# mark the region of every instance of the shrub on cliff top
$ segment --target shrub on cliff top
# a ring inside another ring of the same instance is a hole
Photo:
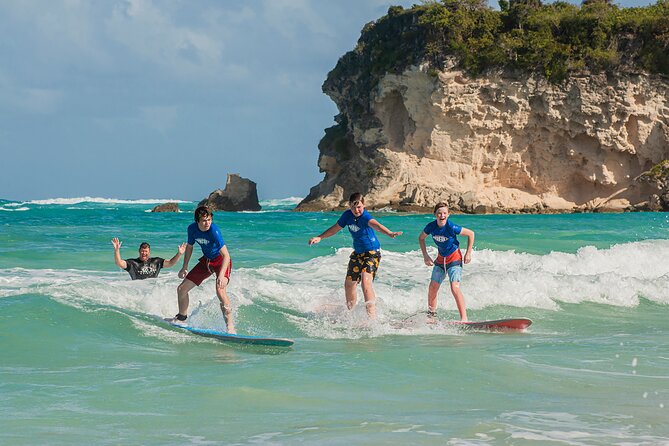
[[[482,0],[442,0],[416,5],[406,10],[400,7],[391,7],[386,16],[364,28],[356,52],[370,64],[365,71],[373,76],[391,71],[396,72],[420,60],[428,62],[432,67],[439,68],[449,56],[455,56],[463,68],[474,76],[491,67],[506,67],[541,73],[551,81],[559,81],[573,71],[589,70],[595,72],[606,70],[611,71],[623,65],[669,76],[669,0],[659,0],[656,4],[638,8],[620,8],[606,0],[588,0],[579,7],[562,1],[544,5],[538,0],[500,0],[500,11],[493,10]]]

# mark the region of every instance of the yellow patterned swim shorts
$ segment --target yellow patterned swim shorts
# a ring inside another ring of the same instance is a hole
[[[377,250],[375,251],[367,251],[360,253],[353,252],[350,256],[347,272],[347,278],[358,283],[361,279],[361,275],[363,271],[365,271],[371,274],[374,278],[380,264],[381,256],[381,252]]]

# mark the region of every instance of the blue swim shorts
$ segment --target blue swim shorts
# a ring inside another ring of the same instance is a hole
[[[450,282],[461,282],[462,276],[462,266],[452,266],[445,272],[443,266],[435,264],[433,268],[432,273],[431,280],[441,285],[445,279],[447,274]]]

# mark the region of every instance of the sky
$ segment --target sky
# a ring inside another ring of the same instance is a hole
[[[410,6],[421,1],[357,0],[29,0],[0,2],[0,199],[19,200],[82,197],[133,199],[166,198],[197,201],[225,185],[228,172],[256,181],[260,199],[302,197],[325,176],[318,169],[318,142],[334,121],[337,106],[320,90],[323,82],[340,57],[355,46],[363,25],[384,15],[390,5]],[[654,3],[642,0],[617,1],[619,6],[636,6]]]

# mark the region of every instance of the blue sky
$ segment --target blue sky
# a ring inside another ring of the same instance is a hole
[[[303,196],[324,177],[317,168],[318,144],[324,129],[334,124],[335,104],[320,91],[324,79],[342,54],[353,48],[364,24],[385,14],[389,5],[411,6],[415,1],[347,0],[45,0],[0,2],[0,160],[0,198],[18,200],[85,196],[128,199],[155,198],[198,200],[225,184],[226,173],[238,173],[257,182],[260,199]],[[639,0],[618,2],[621,6],[644,5],[653,2]]]

